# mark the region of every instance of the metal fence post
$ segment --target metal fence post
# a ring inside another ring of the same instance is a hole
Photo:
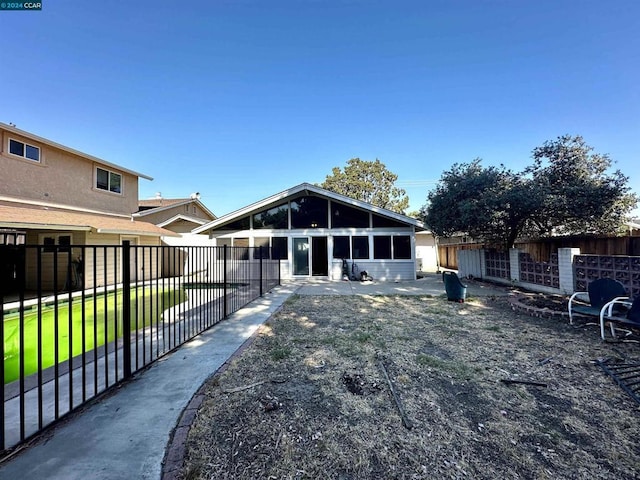
[[[123,375],[125,379],[131,377],[131,297],[130,293],[131,285],[131,276],[130,263],[131,259],[130,250],[130,241],[125,240],[123,244],[123,326],[122,330],[123,340]]]
[[[227,312],[227,252],[228,246],[225,244],[223,247],[223,318],[227,318],[228,313]]]
[[[263,252],[263,248],[260,244],[259,249],[259,286],[260,284],[259,290],[259,294],[261,298],[263,295]]]

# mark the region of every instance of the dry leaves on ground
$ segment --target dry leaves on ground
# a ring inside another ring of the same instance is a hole
[[[464,304],[450,303],[440,297],[366,296],[362,297],[292,297],[262,331],[256,340],[224,373],[211,379],[205,389],[206,396],[187,439],[187,456],[182,474],[184,479],[310,479],[527,478],[536,479],[585,478],[619,479],[636,477],[639,463],[640,411],[637,404],[593,363],[595,359],[612,357],[639,360],[637,343],[603,343],[595,325],[575,325],[513,313],[504,299],[474,299]],[[505,379],[540,383],[547,386],[500,382]],[[397,403],[385,376],[385,369],[397,397]],[[411,428],[402,425],[403,410]]]

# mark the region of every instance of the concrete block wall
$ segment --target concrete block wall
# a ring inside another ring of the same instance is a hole
[[[560,290],[562,294],[570,294],[574,292],[574,275],[573,260],[576,255],[580,255],[580,248],[558,248],[558,254],[559,270]]]
[[[520,263],[519,259],[520,249],[514,248],[509,250],[509,260],[511,279],[498,278],[490,277],[486,275],[485,251],[483,249],[473,250],[458,250],[458,274],[462,277],[473,277],[481,279],[486,279],[497,283],[510,284],[516,286],[521,286],[527,290],[545,293],[569,295],[574,292],[574,275],[573,260],[575,256],[580,254],[580,248],[558,248],[559,288],[521,281],[520,276]]]

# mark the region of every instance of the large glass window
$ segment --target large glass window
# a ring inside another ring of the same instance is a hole
[[[391,244],[391,236],[373,236],[374,252],[374,259],[392,259]]]
[[[272,254],[271,258],[275,260],[277,259],[281,259],[285,260],[288,259],[288,241],[287,237],[272,237],[272,250],[271,254]]]
[[[269,242],[269,238],[254,238],[254,251],[253,255],[254,259],[259,259],[262,252],[262,259],[266,259],[270,258]]]
[[[369,245],[367,236],[353,236],[352,239],[352,259],[369,259]]]
[[[406,228],[408,224],[386,217],[381,216],[379,215],[373,214],[373,228]]]
[[[96,188],[109,191],[118,194],[122,193],[122,177],[120,174],[106,170],[101,168],[97,168],[96,177]]]
[[[277,206],[256,214],[253,217],[253,229],[288,229],[288,204],[283,205]]]
[[[231,247],[231,238],[217,238],[216,241],[216,246],[221,248],[217,249],[218,260],[222,260],[224,257],[224,246]],[[226,252],[226,256],[227,260],[231,259],[231,249],[227,247]]]
[[[319,197],[309,196],[305,196],[291,201],[291,228],[328,228],[328,204],[327,200]]]
[[[243,217],[230,223],[216,229],[217,230],[248,230],[250,227],[250,219],[247,215],[247,217]]]
[[[366,211],[342,204],[334,202],[332,202],[331,212],[332,210],[332,228],[369,228],[369,213]]]
[[[249,238],[233,238],[233,258],[237,260],[249,260]]]
[[[348,236],[333,236],[333,258],[338,259],[350,259],[350,245]]]
[[[406,235],[393,236],[393,253],[395,259],[412,259],[411,244],[411,240],[410,236]]]

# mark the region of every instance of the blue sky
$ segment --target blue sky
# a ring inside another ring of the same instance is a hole
[[[203,202],[219,216],[303,182],[322,182],[334,166],[343,167],[350,158],[379,159],[398,176],[398,185],[408,190],[411,211],[423,206],[428,192],[449,166],[481,157],[485,165],[504,164],[517,171],[531,163],[531,149],[564,134],[580,134],[598,153],[607,153],[629,177],[632,189],[640,194],[640,1],[446,0],[439,1],[281,0],[91,1],[43,0],[42,12],[0,12],[0,121],[154,177],[153,181],[140,180],[140,198],[149,198],[159,191],[166,198],[186,197],[197,190]]]

